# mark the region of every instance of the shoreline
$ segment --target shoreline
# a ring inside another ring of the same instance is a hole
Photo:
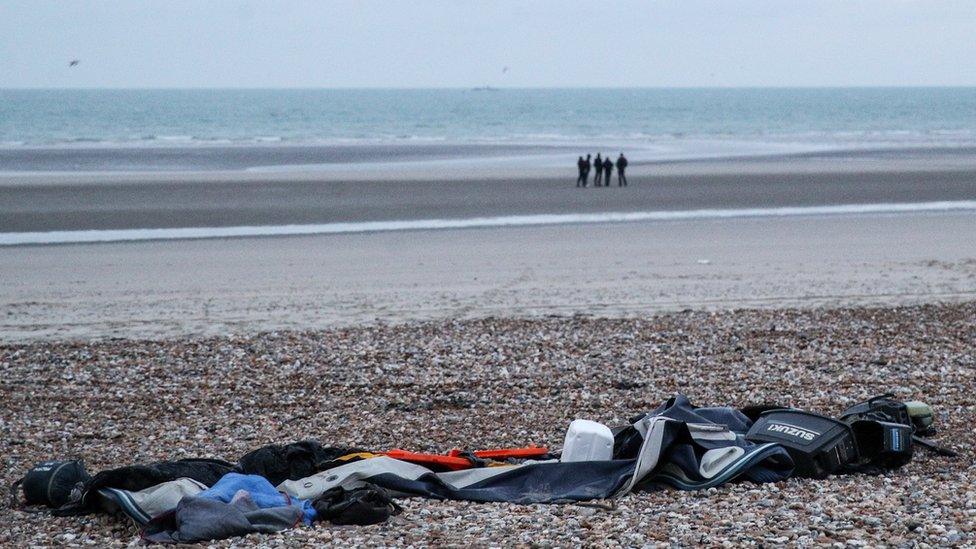
[[[26,178],[0,176],[0,234],[50,238],[50,231],[179,231],[201,227],[215,234],[244,226],[251,232],[298,225],[343,229],[345,233],[241,238],[0,247],[0,340],[201,335],[445,318],[590,313],[613,317],[683,309],[818,307],[970,300],[976,289],[976,216],[971,211],[895,212],[900,204],[969,203],[976,200],[976,151],[955,156],[918,158],[839,157],[685,163],[635,167],[629,187],[574,189],[574,170],[556,178],[547,168],[513,177],[482,177],[464,170],[419,180],[409,171],[389,180],[370,172],[366,180],[344,179],[341,173],[285,173],[124,174]],[[840,208],[844,214],[775,216],[776,211],[819,212]],[[525,219],[542,223],[585,220],[592,222],[526,226]],[[765,211],[766,217],[742,217],[742,211]],[[351,231],[371,227],[422,230]],[[438,220],[455,220],[435,231]]]
[[[456,318],[572,316],[633,317],[667,311],[797,307],[808,308],[971,301],[976,298],[976,230],[973,213],[947,213],[776,218],[754,218],[420,231],[216,240],[194,240],[7,247],[0,250],[0,341],[199,336]]]
[[[618,224],[622,223],[808,217],[917,214],[976,213],[976,200],[907,203],[854,204],[798,207],[615,212],[599,212],[583,214],[550,214],[463,218],[374,221],[318,224],[208,227],[184,227],[165,229],[78,230],[74,231],[18,232],[0,233],[0,247],[11,246],[62,245],[184,240],[256,238],[375,233],[534,227],[560,225]]]
[[[746,152],[680,153],[657,152],[655,143],[538,143],[524,142],[390,143],[381,142],[364,144],[265,143],[202,145],[34,146],[0,147],[0,185],[44,181],[50,179],[66,181],[96,177],[138,180],[186,178],[203,180],[246,176],[318,178],[325,180],[354,177],[357,172],[364,181],[379,177],[406,180],[419,176],[439,178],[437,171],[452,167],[451,179],[468,172],[478,177],[506,178],[511,176],[552,177],[575,171],[575,158],[581,153],[623,150],[631,160],[629,169],[636,174],[652,174],[677,168],[702,175],[769,170],[776,167],[790,171],[804,164],[815,164],[817,169],[866,169],[882,163],[893,163],[900,170],[922,165],[926,169],[972,167],[976,162],[976,144],[941,145],[865,144],[846,146],[810,143],[769,143],[765,150],[759,142]]]
[[[454,166],[435,171],[425,167],[348,171],[92,173],[0,175],[0,233],[25,232],[293,225],[517,216],[723,209],[797,207],[976,200],[976,152],[947,157],[937,156],[924,158],[826,157],[638,165],[628,171],[629,187],[575,189],[575,169],[536,168],[487,170]]]

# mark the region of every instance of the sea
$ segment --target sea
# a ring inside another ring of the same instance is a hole
[[[976,88],[528,89],[472,88],[468,89],[332,89],[0,90],[0,171],[77,169],[259,169],[301,163],[303,168],[327,167],[334,164],[422,161],[449,158],[515,157],[555,165],[574,160],[577,154],[626,151],[633,161],[667,161],[871,149],[976,147]],[[309,147],[336,154],[235,154],[234,150],[283,151],[290,147]],[[215,162],[214,156],[234,156],[234,162]],[[205,151],[200,154],[173,154],[174,150]]]

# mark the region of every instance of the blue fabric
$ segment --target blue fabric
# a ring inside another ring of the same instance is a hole
[[[143,539],[150,543],[193,543],[247,535],[253,533],[272,533],[295,527],[303,518],[303,509],[296,505],[277,506],[262,509],[256,505],[247,491],[240,490],[229,504],[215,499],[192,496],[184,497],[173,512],[163,514],[150,521],[143,531]]]
[[[200,493],[197,497],[215,500],[229,504],[236,494],[242,490],[248,493],[251,499],[259,509],[263,509],[293,505],[301,507],[303,512],[303,522],[307,525],[312,523],[316,516],[316,512],[310,501],[291,497],[278,491],[266,478],[258,475],[248,475],[236,473],[228,473],[209,489]]]

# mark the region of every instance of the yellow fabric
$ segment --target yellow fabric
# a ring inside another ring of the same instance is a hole
[[[356,453],[352,453],[337,457],[334,461],[355,461],[377,457],[378,457],[382,454],[376,454],[369,452],[360,452]]]

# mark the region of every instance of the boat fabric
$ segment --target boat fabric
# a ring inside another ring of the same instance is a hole
[[[794,469],[792,459],[781,446],[774,444],[754,444],[743,437],[752,421],[733,408],[695,408],[686,397],[679,395],[652,412],[637,417],[635,422],[616,435],[614,460],[561,463],[554,460],[448,472],[436,472],[422,466],[382,456],[342,465],[299,480],[283,481],[277,488],[296,497],[313,500],[331,488],[354,489],[368,483],[387,489],[396,495],[485,502],[554,503],[619,497],[637,489],[668,485],[685,490],[709,488],[739,478],[760,482],[772,482],[788,478]]]

